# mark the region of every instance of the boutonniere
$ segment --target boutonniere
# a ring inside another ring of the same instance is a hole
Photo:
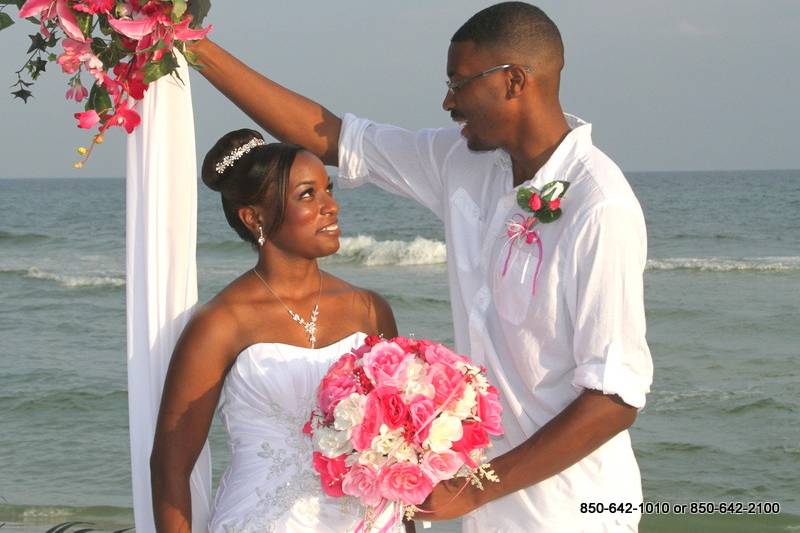
[[[532,292],[535,295],[537,281],[543,257],[543,250],[539,233],[534,229],[537,223],[552,223],[562,215],[561,200],[569,187],[570,183],[565,181],[553,181],[545,184],[540,191],[534,187],[521,187],[517,193],[517,202],[520,207],[533,215],[514,214],[506,223],[508,240],[504,246],[509,249],[504,264],[502,275],[506,276],[514,244],[536,246],[539,252],[536,268],[533,275]]]

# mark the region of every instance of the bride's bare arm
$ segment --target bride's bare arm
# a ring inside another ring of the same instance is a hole
[[[177,344],[171,360],[164,387],[150,462],[153,509],[156,528],[159,533],[191,533],[191,501],[189,480],[192,470],[206,440],[225,377],[236,350],[236,323],[224,310],[209,308],[199,311],[185,329]]]
[[[278,84],[253,70],[212,41],[205,39],[191,45],[191,51],[197,55],[198,61],[203,67],[200,71],[211,83],[264,129],[279,140],[300,145],[317,155],[327,165],[338,165],[338,143],[342,120],[321,105]]]

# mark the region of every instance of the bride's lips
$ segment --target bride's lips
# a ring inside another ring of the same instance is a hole
[[[321,234],[332,235],[340,235],[340,230],[338,225],[338,221],[335,221],[319,229],[318,229],[317,233]]]

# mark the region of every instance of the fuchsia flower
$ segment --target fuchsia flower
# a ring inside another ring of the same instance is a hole
[[[502,424],[502,405],[499,399],[499,395],[497,391],[494,387],[490,386],[487,393],[478,396],[478,414],[487,433],[494,435],[502,435],[503,431]]]
[[[444,363],[433,363],[428,372],[428,376],[435,390],[434,405],[437,407],[442,406],[445,408],[452,402],[458,399],[465,386],[464,376],[456,369]]]
[[[91,110],[74,114],[75,118],[79,121],[78,128],[89,129],[93,128],[96,124],[100,122],[100,117],[95,110]]]
[[[68,100],[74,100],[79,102],[88,96],[88,91],[81,83],[79,79],[76,79],[74,83],[70,85],[70,86],[65,95]]]
[[[353,429],[352,441],[355,449],[361,451],[369,449],[373,438],[379,433],[380,427],[383,422],[383,414],[381,402],[377,392],[374,390],[367,395],[367,399],[365,407],[364,417],[361,423]]]
[[[115,112],[108,121],[109,126],[110,125],[123,127],[128,134],[132,133],[141,121],[140,117],[137,112],[132,109],[127,102],[117,106]]]
[[[480,448],[484,448],[488,446],[490,442],[486,431],[480,422],[462,422],[463,436],[459,441],[453,443],[452,450],[461,453],[467,465],[473,468],[478,466],[469,455],[470,451]]]

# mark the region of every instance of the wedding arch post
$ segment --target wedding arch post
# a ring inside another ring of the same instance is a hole
[[[182,56],[178,76],[166,76],[151,85],[137,109],[142,119],[141,125],[128,138],[127,155],[126,202],[127,347],[130,442],[135,526],[139,533],[155,532],[152,510],[149,462],[163,383],[173,348],[197,301],[196,255],[197,176],[194,127],[188,67]],[[193,532],[207,531],[211,508],[211,463],[209,446],[206,442],[191,477]]]

